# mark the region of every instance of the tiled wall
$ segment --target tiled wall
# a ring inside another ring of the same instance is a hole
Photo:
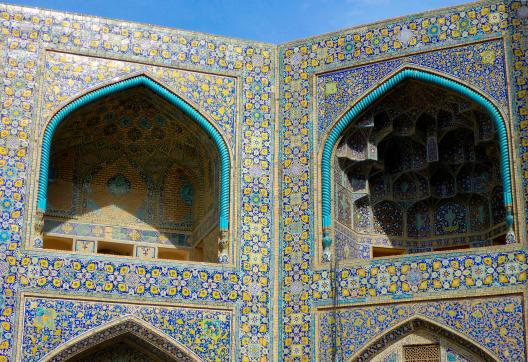
[[[320,211],[321,151],[328,131],[345,111],[350,108],[368,92],[403,67],[413,67],[454,79],[475,89],[495,104],[506,116],[511,133],[512,159],[524,160],[524,147],[516,148],[525,136],[526,120],[526,62],[525,51],[526,24],[518,17],[519,1],[486,2],[405,17],[286,44],[279,46],[280,94],[280,149],[282,202],[284,206],[281,211],[279,279],[282,287],[280,294],[281,358],[288,360],[313,360],[322,347],[313,342],[322,335],[313,328],[317,299],[354,303],[417,297],[421,291],[448,296],[472,294],[459,291],[464,285],[461,268],[467,258],[484,261],[487,278],[478,272],[466,280],[473,286],[478,286],[474,293],[478,294],[484,286],[499,283],[493,290],[514,282],[519,291],[523,289],[516,276],[506,276],[506,270],[514,274],[524,269],[504,267],[504,272],[499,271],[499,260],[506,263],[524,260],[523,252],[515,253],[495,251],[479,256],[466,256],[467,252],[438,256],[432,255],[413,258],[379,260],[353,264],[349,266],[320,264],[322,236]],[[518,193],[519,239],[524,246],[524,199],[526,179],[520,175],[521,162],[512,162]],[[399,274],[393,263],[404,265],[407,271],[416,270],[409,285]],[[334,242],[340,245],[347,242],[341,229],[337,231]],[[365,251],[353,250],[352,255],[360,257]],[[343,274],[349,267],[354,272]]]
[[[130,315],[164,334],[174,345],[205,360],[276,361],[313,361],[329,352],[319,328],[333,328],[331,323],[318,323],[317,310],[332,309],[334,299],[348,308],[339,313],[376,313],[375,308],[391,315],[421,311],[448,329],[463,334],[504,361],[525,357],[523,296],[495,297],[486,295],[523,291],[526,280],[525,234],[521,226],[517,244],[501,249],[380,260],[333,267],[320,263],[319,176],[319,153],[325,133],[335,122],[337,116],[398,67],[413,66],[463,81],[495,103],[504,113],[511,126],[515,177],[520,217],[524,217],[525,167],[527,117],[525,31],[517,14],[520,2],[489,1],[408,17],[281,45],[256,43],[132,23],[0,5],[0,56],[3,83],[0,116],[0,183],[2,219],[0,230],[0,361],[37,360],[66,341],[121,316]],[[98,256],[69,255],[29,249],[35,216],[35,190],[40,139],[46,124],[56,110],[87,90],[144,72],[195,106],[221,133],[228,145],[232,164],[230,230],[232,263],[223,266],[139,261]],[[392,328],[388,321],[355,338],[352,327],[343,337],[343,352],[354,343],[366,344],[370,334]],[[401,299],[433,297],[445,303],[412,300],[412,304],[400,304]],[[350,322],[368,326],[366,319],[346,316]],[[345,82],[350,92],[336,99]],[[355,307],[359,303],[382,303],[375,307]],[[494,315],[505,323],[493,326]],[[460,325],[456,313],[465,314]],[[73,319],[92,323],[68,323]],[[483,294],[475,301],[467,297]]]

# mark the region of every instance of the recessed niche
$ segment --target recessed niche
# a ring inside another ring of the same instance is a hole
[[[468,249],[470,248],[469,245],[455,245],[453,246],[449,246],[445,247],[435,248],[434,251],[451,251]]]
[[[221,163],[217,145],[203,127],[179,108],[145,87],[133,87],[101,98],[77,109],[60,123],[53,135],[50,153],[50,166],[44,232],[56,234],[66,233],[80,239],[100,239],[97,254],[154,258],[156,246],[167,245],[184,250],[193,248],[200,239],[202,229],[215,230],[214,240],[218,240],[219,203]],[[161,250],[160,257],[167,259],[218,262],[218,246],[208,242],[206,250],[187,251]]]
[[[46,236],[43,237],[43,248],[46,249],[66,251],[72,251],[73,249],[73,239],[46,235]]]
[[[402,255],[406,253],[405,249],[398,248],[380,247],[372,247],[372,257],[375,258],[380,258],[392,256]]]
[[[172,248],[166,248],[160,247],[162,248],[158,248],[158,259],[179,260],[189,260],[189,252],[188,250]]]
[[[497,244],[497,231],[504,232],[505,217],[498,136],[492,120],[482,107],[457,94],[436,86],[408,79],[365,110],[343,133],[337,144],[334,159],[334,211],[336,223],[343,227],[339,237],[348,240],[334,245],[347,245],[359,250],[372,246],[372,258],[428,251],[444,251]],[[338,259],[350,258],[347,250],[336,250],[335,254]],[[365,154],[366,145],[374,147],[377,151]],[[357,257],[367,258],[368,253],[356,253]],[[380,244],[395,247],[391,248],[373,247]],[[364,123],[365,118],[374,122]]]
[[[110,242],[104,241],[99,241],[97,244],[97,253],[100,254],[112,255],[121,256],[133,256],[134,245],[130,244]]]

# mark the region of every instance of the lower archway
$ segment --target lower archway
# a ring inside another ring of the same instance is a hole
[[[128,333],[120,335],[93,347],[67,360],[67,361],[88,362],[98,361],[101,362],[128,361],[141,362],[176,362],[180,361],[159,348],[152,345],[132,333]]]
[[[44,360],[51,362],[60,362],[79,361],[83,362],[94,361],[135,361],[156,362],[160,361],[179,362],[195,362],[200,360],[196,355],[141,321],[132,317],[130,317],[110,324],[102,326],[63,345],[50,353]]]
[[[425,361],[423,362],[457,361],[496,362],[497,358],[474,342],[455,333],[444,327],[420,317],[416,317],[404,322],[377,338],[359,351],[349,360],[350,362],[407,361]]]

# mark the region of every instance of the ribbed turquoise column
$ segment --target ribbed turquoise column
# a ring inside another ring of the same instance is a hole
[[[59,124],[69,115],[76,110],[83,106],[112,94],[128,89],[139,86],[143,86],[151,90],[165,99],[180,109],[187,115],[199,124],[214,141],[218,148],[221,162],[221,172],[219,206],[219,226],[221,231],[227,231],[229,227],[229,209],[230,191],[229,187],[230,173],[230,159],[228,149],[224,140],[216,128],[212,126],[208,120],[182,99],[159,84],[145,76],[138,76],[133,78],[127,79],[104,87],[96,90],[85,95],[72,102],[60,110],[52,119],[45,130],[42,143],[42,149],[40,167],[40,175],[38,185],[37,203],[38,210],[44,212],[46,209],[49,162],[50,158],[50,153],[53,135]]]
[[[492,118],[497,130],[501,157],[500,162],[501,175],[503,183],[504,201],[507,214],[506,221],[509,227],[513,225],[512,204],[512,190],[510,174],[508,142],[505,123],[499,112],[491,102],[476,92],[461,84],[446,78],[419,70],[405,69],[392,77],[371,92],[354,106],[336,125],[330,133],[324,146],[322,157],[322,224],[324,231],[332,226],[331,201],[331,177],[330,170],[334,148],[343,131],[347,128],[356,117],[398,84],[407,79],[413,79],[434,84],[456,92],[470,99],[486,109]],[[325,249],[330,246],[331,241],[325,240]]]

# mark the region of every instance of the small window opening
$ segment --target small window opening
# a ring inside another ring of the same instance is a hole
[[[378,247],[372,247],[372,254],[373,258],[380,258],[392,256],[401,255],[406,253],[405,249],[398,248]]]
[[[444,247],[435,248],[434,251],[447,251],[456,250],[469,249],[469,245],[465,244],[467,245],[456,245]]]
[[[508,244],[506,242],[506,235],[504,234],[493,239],[492,245],[495,246],[499,246]]]
[[[170,248],[158,248],[158,258],[160,259],[177,260],[189,260],[189,250]]]
[[[97,253],[102,254],[114,255],[123,256],[133,256],[133,252],[134,246],[130,244],[118,243],[109,242],[103,241],[99,241],[97,247]]]
[[[46,235],[43,239],[43,247],[44,249],[48,249],[66,251],[72,251],[73,247],[73,239],[67,238],[57,237]]]
[[[430,345],[420,345],[404,346],[404,362],[440,362],[440,346],[436,344]]]

